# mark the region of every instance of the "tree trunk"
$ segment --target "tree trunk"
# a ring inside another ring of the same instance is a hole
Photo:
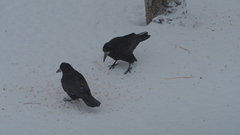
[[[154,18],[160,15],[166,15],[175,13],[177,10],[176,6],[177,8],[180,5],[184,5],[180,8],[185,8],[186,6],[185,0],[145,0],[146,19],[146,24],[148,25],[151,21],[152,23],[153,18]],[[182,13],[185,14],[185,13],[186,12]]]
[[[151,21],[152,23],[152,19],[155,17],[164,13],[164,8],[163,4],[162,4],[164,0],[145,0],[145,4],[146,16],[146,20],[147,26]]]

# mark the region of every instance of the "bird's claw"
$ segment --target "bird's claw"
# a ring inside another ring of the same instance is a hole
[[[130,74],[131,72],[132,67],[130,67],[123,73],[126,74],[129,72]]]
[[[71,102],[73,100],[71,99],[64,98],[63,101],[67,102]]]
[[[113,63],[115,64],[109,65],[109,69],[114,69],[117,64],[118,66],[118,63]]]

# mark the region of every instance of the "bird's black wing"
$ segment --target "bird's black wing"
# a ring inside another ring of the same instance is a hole
[[[132,34],[125,35],[127,36],[117,37],[108,42],[108,46],[117,53],[120,53],[126,55],[131,54],[136,47],[138,43],[135,41],[137,41],[136,38],[136,34],[134,33],[130,33]]]
[[[65,75],[67,76],[63,76],[62,81],[62,85],[64,90],[68,93],[72,95],[78,96],[83,93],[85,93],[89,91],[90,91],[90,90],[85,79],[79,72],[75,71],[74,72],[70,72],[72,73]]]
[[[137,40],[137,35],[134,33],[132,33],[128,35],[122,37],[121,41],[118,42],[121,42],[121,48],[122,48],[121,52],[126,55],[132,54],[134,50],[139,43],[138,38]]]
[[[139,43],[149,38],[151,36],[147,34],[149,33],[147,32],[143,32],[138,34],[132,33],[131,34],[121,37],[124,38],[123,43],[125,44],[123,45],[125,50],[124,52],[126,55],[130,54],[134,53],[133,52],[136,48]]]

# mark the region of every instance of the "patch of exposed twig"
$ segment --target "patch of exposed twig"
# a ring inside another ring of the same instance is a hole
[[[24,105],[35,104],[37,105],[41,105],[41,103],[33,102],[26,102],[28,103],[24,103]]]
[[[192,52],[188,49],[184,48],[180,46],[179,48],[184,50],[188,52],[188,53]]]
[[[177,77],[165,78],[166,80],[171,79],[189,79],[193,77],[192,74],[191,76],[181,77]]]

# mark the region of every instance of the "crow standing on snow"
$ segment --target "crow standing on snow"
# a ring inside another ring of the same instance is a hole
[[[99,107],[101,103],[93,97],[91,93],[87,83],[85,79],[82,74],[75,70],[70,64],[66,63],[61,63],[60,67],[61,68],[57,70],[57,74],[59,72],[63,72],[63,75],[61,80],[62,86],[64,90],[71,98],[70,100],[64,100],[67,101],[75,100],[81,98],[82,98],[86,105],[92,107]]]
[[[137,45],[141,42],[149,38],[148,32],[143,32],[138,34],[133,33],[120,37],[113,38],[113,39],[106,43],[103,47],[104,56],[103,61],[104,62],[107,56],[108,56],[114,59],[115,61],[110,67],[109,69],[113,69],[117,64],[115,63],[119,60],[122,60],[128,62],[129,64],[129,65],[128,69],[123,73],[126,74],[129,72],[131,72],[131,66],[135,60],[136,62],[137,60],[133,54],[133,52]]]

